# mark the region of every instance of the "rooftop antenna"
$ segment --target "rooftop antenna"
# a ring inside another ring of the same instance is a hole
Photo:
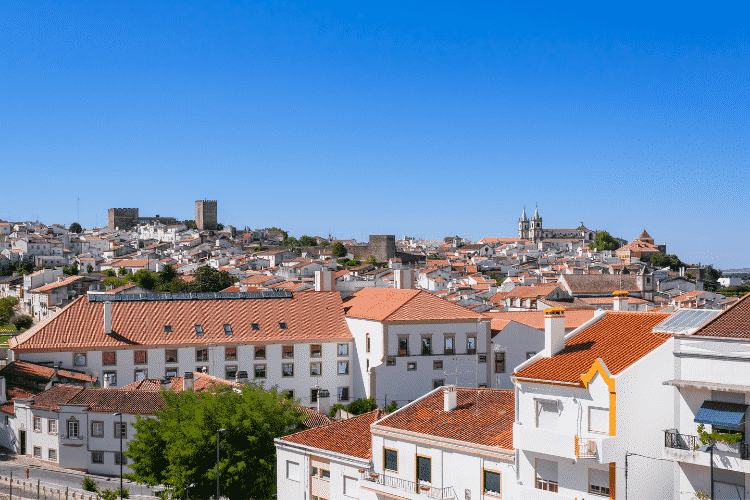
[[[77,221],[80,225],[80,197],[77,197],[77,218],[76,223]]]

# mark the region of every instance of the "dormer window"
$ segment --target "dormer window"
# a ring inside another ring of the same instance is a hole
[[[287,329],[287,324],[284,322],[279,322],[279,328],[282,329]]]
[[[172,333],[173,330],[171,325],[164,325],[164,332],[167,333]]]
[[[231,336],[232,334],[232,329],[230,324],[223,324],[223,328],[226,335]]]
[[[252,323],[251,325],[251,329],[254,330],[260,330],[259,323]]]
[[[194,326],[197,338],[198,337],[202,337],[204,334],[202,327],[200,324],[195,324]]]

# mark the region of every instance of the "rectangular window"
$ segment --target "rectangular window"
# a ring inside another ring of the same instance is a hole
[[[433,389],[444,386],[445,384],[445,380],[443,379],[434,379],[433,382]]]
[[[322,345],[320,344],[311,344],[310,347],[310,357],[322,357]]]
[[[238,368],[236,365],[228,365],[230,366],[225,366],[225,379],[229,380],[233,380],[235,379],[237,374]]]
[[[285,345],[283,346],[282,347],[282,358],[289,359],[294,358],[294,346],[292,345]]]
[[[408,336],[399,336],[398,339],[398,355],[401,356],[405,356],[409,355]]]
[[[487,361],[487,355],[485,354],[481,354],[477,356],[478,363],[486,363]]]
[[[251,329],[256,331],[260,329],[259,323],[252,323],[251,325]]]
[[[339,375],[344,374],[348,374],[349,372],[349,362],[347,361],[339,361],[338,364],[338,373]]]
[[[196,362],[207,362],[209,357],[208,349],[206,348],[197,348],[195,352],[196,352]]]
[[[483,485],[484,492],[500,496],[501,494],[501,475],[499,472],[484,470],[483,473]]]
[[[223,324],[223,328],[225,333],[225,335],[230,336],[233,334],[232,329],[230,324]]]
[[[110,351],[108,352],[103,352],[102,355],[102,364],[106,366],[109,366],[116,365],[116,352],[114,351]]]
[[[113,426],[114,434],[114,438],[118,439],[122,438],[123,439],[127,439],[127,423],[123,421],[122,425],[119,421],[114,423],[114,428]]]
[[[33,454],[34,458],[42,459],[42,454],[41,447],[39,447],[35,446],[34,448],[33,446]]]
[[[432,355],[432,335],[421,335],[421,355]]]
[[[527,360],[532,358],[532,357],[536,355],[536,352],[530,351],[531,352],[526,352],[526,358]]]
[[[80,367],[81,366],[86,366],[86,353],[75,353],[73,356],[73,360],[74,366]]]
[[[51,461],[57,461],[57,453],[56,449],[48,449],[48,460]]]
[[[371,346],[370,337],[369,333],[367,334],[366,335],[366,353],[369,353],[371,350]]]
[[[345,497],[352,498],[358,498],[359,486],[357,478],[347,476],[343,476],[343,493]]]
[[[431,458],[425,457],[417,456],[417,476],[418,482],[423,483],[431,483]]]
[[[294,375],[294,364],[292,363],[283,363],[282,366],[282,377],[293,377]]]
[[[286,461],[286,478],[295,481],[299,481],[300,474],[299,469],[300,471],[299,463],[294,462],[290,461]]]
[[[342,387],[338,389],[338,397],[339,401],[349,401],[349,388],[347,387]]]
[[[322,469],[321,470],[321,479],[328,480],[330,480],[330,470]]]
[[[170,367],[165,369],[165,377],[168,378],[177,377],[178,375],[178,369],[174,367]]]
[[[254,359],[259,360],[265,360],[266,358],[266,346],[262,345],[256,345],[255,348],[254,355]]]
[[[557,462],[537,458],[535,462],[535,478],[536,476],[535,487],[538,489],[558,493],[558,466]]]
[[[589,469],[589,493],[604,496],[609,496],[610,491],[609,474],[609,470]]]
[[[136,369],[134,372],[134,379],[136,382],[139,381],[144,380],[149,377],[147,377],[147,369]]]
[[[177,363],[178,361],[178,353],[177,349],[166,349],[165,352],[165,362],[168,363]]]
[[[264,364],[258,364],[254,365],[254,378],[257,379],[265,379],[266,377],[266,365]]]
[[[225,346],[225,360],[228,361],[232,361],[237,360],[237,347],[231,347],[227,346],[226,348]]]
[[[416,362],[410,362],[408,363],[407,364],[407,371],[416,371],[417,367],[417,366]]]
[[[204,332],[201,324],[195,324],[194,327],[196,335],[196,337],[202,337],[204,334]]]
[[[102,452],[97,452],[95,451],[91,453],[91,462],[95,464],[103,464],[104,462],[104,453]]]
[[[536,400],[536,424],[538,428],[541,428],[553,430],[557,429],[558,417],[558,403],[553,401]]]
[[[145,350],[138,350],[134,351],[134,364],[147,364],[147,351]]]
[[[33,430],[36,432],[41,432],[42,428],[42,424],[41,417],[34,416],[33,419]]]
[[[110,387],[113,387],[117,386],[117,372],[115,371],[106,371],[104,372],[103,373],[103,377],[108,380]]]
[[[164,325],[164,332],[167,333],[172,333],[172,326],[170,325]]]
[[[91,424],[91,436],[94,437],[103,437],[104,435],[104,422],[102,421],[92,421]]]
[[[443,368],[443,360],[434,360],[433,363],[433,369],[436,370],[442,370]]]
[[[495,373],[506,373],[505,358],[505,352],[496,351],[494,354],[494,363]]]
[[[347,356],[349,355],[348,350],[348,344],[346,343],[339,343],[337,346],[337,352],[339,357]]]
[[[127,459],[124,454],[118,453],[120,452],[115,452],[114,455],[114,461],[115,465],[121,465],[119,464],[127,465]]]
[[[386,358],[386,366],[396,366],[396,357],[390,356]]]
[[[79,425],[77,421],[73,420],[67,422],[68,429],[68,433],[67,437],[70,438],[78,438],[79,436]]]
[[[468,336],[467,338],[466,351],[467,354],[475,354],[476,352],[476,336]]]
[[[320,376],[322,373],[322,363],[320,362],[312,362],[314,363],[310,363],[310,375],[313,376]]]
[[[398,451],[389,449],[384,449],[384,469],[389,471],[398,472]]]
[[[450,355],[454,354],[455,346],[454,348],[455,342],[455,336],[452,334],[446,334],[444,337],[444,354]]]
[[[285,322],[279,322],[278,324],[280,329],[287,329],[287,323]]]
[[[312,388],[311,391],[311,403],[317,403],[318,397],[318,393],[319,389],[317,388]],[[316,474],[311,474],[314,475]]]
[[[588,429],[590,432],[601,433],[609,433],[609,409],[605,408],[589,407],[589,424]]]

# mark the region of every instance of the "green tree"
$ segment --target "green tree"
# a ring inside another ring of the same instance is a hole
[[[312,247],[317,246],[317,240],[313,237],[306,235],[304,235],[299,238],[299,245],[305,247]]]
[[[201,266],[196,272],[194,281],[188,284],[191,292],[218,292],[233,285],[233,280],[230,274],[226,271],[219,271],[209,266]]]
[[[0,323],[7,324],[14,315],[14,309],[18,302],[18,299],[14,297],[6,297],[1,299],[0,300]]]
[[[188,223],[186,227],[188,228],[186,229],[197,229],[197,224],[194,222],[192,221]]]
[[[17,316],[13,318],[13,324],[18,331],[25,330],[31,327],[33,323],[33,317],[26,315],[20,315],[22,316]]]
[[[341,409],[345,411],[346,411],[346,405],[339,403],[337,403],[332,406],[329,412],[329,416],[333,418],[335,417],[338,410]]]
[[[174,498],[184,498],[186,485],[196,483],[189,493],[196,498],[209,498],[215,491],[216,430],[224,428],[229,432],[221,438],[221,494],[232,500],[269,499],[276,491],[276,461],[274,439],[283,436],[294,429],[302,420],[297,401],[287,399],[275,389],[267,391],[255,384],[245,384],[239,393],[225,387],[217,385],[203,392],[183,391],[178,392],[162,391],[166,406],[156,413],[157,420],[138,417],[134,426],[136,431],[126,454],[131,460],[132,473],[129,479],[150,485],[162,484],[174,488]]]
[[[92,273],[94,268],[93,267],[91,264],[88,264],[86,268],[88,274]]]
[[[128,274],[128,270],[126,268],[122,267],[120,268],[119,269],[119,274],[120,276],[124,276]]]
[[[158,274],[158,282],[164,284],[169,283],[177,277],[177,274],[172,265],[168,263]]]
[[[284,239],[288,238],[288,232],[279,228],[275,227],[269,227],[271,228],[266,228],[267,231],[276,231],[282,233]]]
[[[104,286],[106,287],[110,287],[110,286],[114,288],[118,287],[123,286],[129,283],[128,279],[112,277],[107,277],[103,282]]]
[[[366,261],[366,263],[373,265],[375,265],[377,264],[377,260],[375,256],[371,255],[370,255]]]
[[[609,250],[617,250],[620,246],[617,240],[612,237],[609,233],[605,231],[600,231],[596,236],[593,242],[590,243],[589,247],[598,251]]]
[[[141,269],[128,276],[129,280],[134,283],[140,286],[149,290],[153,290],[157,282],[157,278],[156,274],[146,269]]]
[[[368,398],[366,399],[358,399],[350,403],[346,407],[346,411],[354,415],[360,415],[374,410],[378,408],[377,404],[373,398]]]
[[[101,271],[103,274],[111,277],[115,277],[117,275],[114,269],[109,269]]]
[[[342,258],[346,256],[348,252],[347,251],[344,245],[340,242],[336,242],[333,246],[332,249],[332,253],[334,257],[338,258]]]
[[[650,263],[655,267],[665,267],[669,266],[673,271],[677,271],[681,267],[684,265],[676,255],[672,254],[667,255],[667,254],[658,253],[650,256]]]
[[[397,401],[393,400],[384,408],[384,411],[388,413],[392,413],[396,411],[399,407]]]
[[[296,247],[300,246],[300,243],[296,238],[292,237],[287,237],[282,241],[282,245],[290,247]]]
[[[221,223],[217,223],[216,228],[219,232],[220,231],[224,229],[224,225]]]
[[[78,262],[76,261],[75,260],[71,266],[63,266],[63,273],[69,275],[78,275],[79,271]]]
[[[69,232],[74,233],[80,234],[82,232],[82,228],[80,224],[77,222],[75,222],[71,224],[69,228]]]
[[[319,242],[319,246],[326,247],[330,246],[330,242],[326,241],[328,240],[323,240],[320,244]]]

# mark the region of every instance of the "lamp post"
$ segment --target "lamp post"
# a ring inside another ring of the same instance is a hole
[[[191,483],[190,485],[186,486],[186,500],[189,500],[189,490],[195,487],[196,485],[196,483]]]
[[[120,453],[119,457],[120,467],[120,490],[119,494],[121,500],[123,499],[123,447],[122,416],[122,412],[118,412],[113,414],[113,416],[119,416],[119,424],[118,431],[120,442]]]
[[[218,429],[217,432],[216,450],[217,454],[216,463],[216,476],[217,474],[216,483],[216,500],[220,500],[220,472],[219,468],[220,454],[220,436],[228,431],[225,429]]]

